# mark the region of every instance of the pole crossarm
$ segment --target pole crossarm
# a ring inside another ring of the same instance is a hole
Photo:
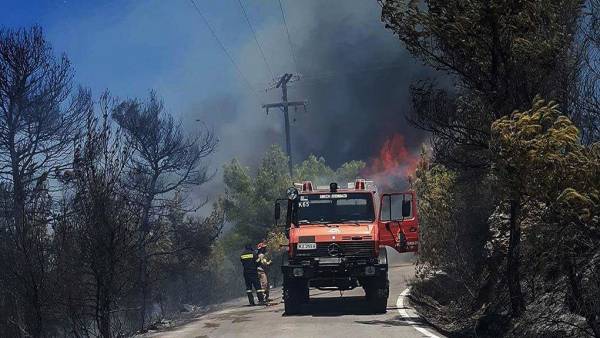
[[[306,112],[306,109],[307,101],[290,101],[288,102],[284,102],[274,103],[264,104],[263,103],[262,108],[266,109],[267,115],[269,111],[269,109],[276,108],[292,107],[303,106]]]
[[[278,78],[273,82],[264,90],[267,91],[277,88],[280,88],[291,83],[301,80],[301,76],[287,73],[285,73]]]
[[[281,77],[276,86],[276,88],[278,88],[282,86],[283,84],[287,84],[290,80],[292,78],[293,74],[286,73]]]

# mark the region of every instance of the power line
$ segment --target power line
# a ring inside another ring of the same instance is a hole
[[[282,16],[283,21],[285,28],[288,40],[290,47],[292,58],[296,69],[296,73],[298,73],[298,66],[296,57],[293,44],[290,35],[288,27],[286,20],[285,14],[281,1],[282,0],[278,0]]]
[[[371,67],[367,67],[360,69],[355,70],[346,72],[335,72],[327,73],[323,75],[319,76],[310,76],[302,78],[303,82],[306,81],[315,81],[332,78],[344,76],[349,76],[364,73],[375,73],[379,71],[387,70],[392,69],[403,68],[407,66],[398,64],[396,65],[377,66]]]
[[[256,42],[258,48],[267,68],[269,71],[274,80],[275,76],[267,60],[261,45],[258,40],[257,35],[250,21],[244,6],[243,5],[241,0],[237,0],[242,10],[244,16],[249,27],[253,34],[255,42]]]
[[[216,33],[194,0],[189,0],[206,25],[209,30],[214,38],[216,40],[223,51],[227,56],[236,69],[240,76],[251,90],[251,91],[255,92],[252,86],[235,61],[224,45],[218,37]]]

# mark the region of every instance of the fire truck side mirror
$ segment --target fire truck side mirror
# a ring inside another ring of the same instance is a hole
[[[411,200],[404,200],[406,201],[402,201],[402,217],[405,218],[409,218],[411,215],[411,206],[412,208]]]
[[[281,218],[281,208],[279,202],[276,202],[275,205],[274,211],[274,215],[275,223]]]

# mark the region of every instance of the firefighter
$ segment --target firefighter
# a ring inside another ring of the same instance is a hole
[[[248,299],[250,305],[255,305],[253,293],[252,288],[254,287],[256,291],[259,304],[264,304],[265,302],[264,291],[261,287],[258,275],[257,266],[258,268],[257,261],[258,257],[257,253],[253,250],[252,245],[248,244],[243,252],[240,257],[243,268],[244,278],[246,287],[246,291]]]
[[[269,267],[272,262],[266,256],[266,245],[263,241],[257,245],[257,254],[258,252],[256,263],[257,261],[257,266],[258,276],[260,281],[261,287],[265,292],[266,302],[270,301],[269,295],[270,287],[267,272]]]

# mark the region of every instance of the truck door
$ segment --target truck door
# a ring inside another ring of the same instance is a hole
[[[381,201],[379,211],[379,217],[378,228],[380,245],[386,245],[394,248],[399,252],[416,252],[418,248],[419,225],[416,204],[415,191],[404,192],[384,194],[381,197]]]

